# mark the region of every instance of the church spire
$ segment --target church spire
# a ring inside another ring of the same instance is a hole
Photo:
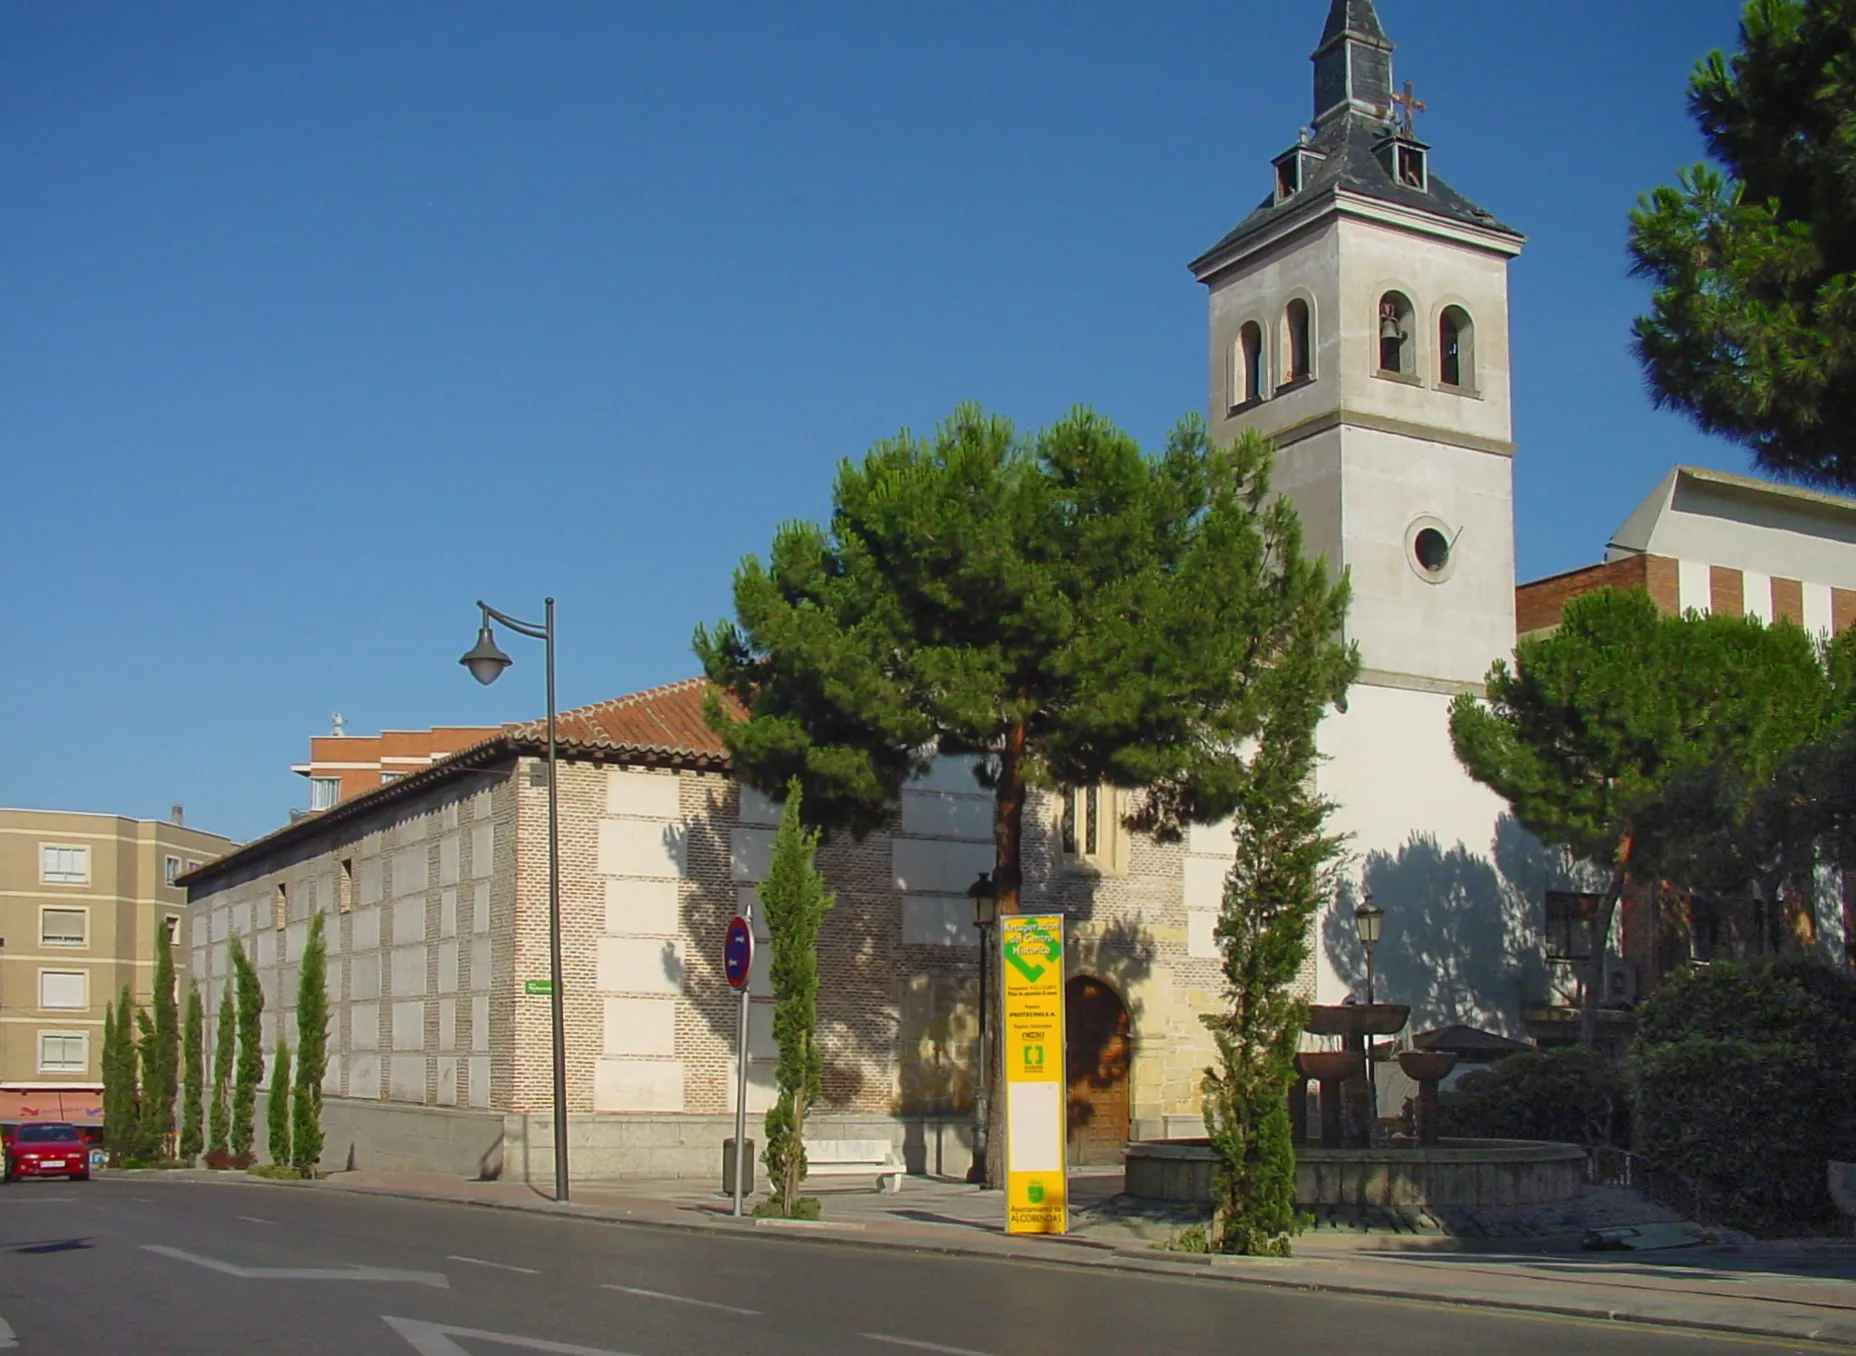
[[[1393,91],[1392,62],[1393,45],[1385,33],[1372,0],[1332,0],[1320,43],[1312,58],[1315,65],[1315,121],[1319,127],[1350,111],[1381,120],[1389,116]]]

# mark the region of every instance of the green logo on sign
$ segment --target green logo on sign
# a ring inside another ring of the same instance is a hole
[[[1041,1204],[1045,1198],[1045,1189],[1043,1183],[1037,1179],[1027,1184],[1026,1193],[1027,1200],[1032,1204]]]
[[[1041,1069],[1044,1064],[1044,1047],[1040,1045],[1026,1045],[1023,1049],[1023,1064],[1028,1069]]]
[[[552,982],[548,980],[526,980],[523,987],[525,995],[536,996],[548,996],[552,994],[553,990]]]

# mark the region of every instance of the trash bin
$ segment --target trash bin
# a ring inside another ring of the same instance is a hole
[[[732,1198],[735,1190],[735,1141],[732,1136],[724,1140],[722,1181],[724,1194]],[[745,1144],[745,1179],[742,1192],[744,1196],[752,1194],[755,1190],[756,1144],[751,1138]]]

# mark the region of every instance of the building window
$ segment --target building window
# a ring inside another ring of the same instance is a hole
[[[1380,299],[1378,314],[1379,349],[1378,370],[1382,375],[1412,375],[1415,370],[1411,325],[1413,312],[1411,302],[1401,293],[1389,292]]]
[[[1103,870],[1120,871],[1125,859],[1125,829],[1121,822],[1119,791],[1110,785],[1065,789],[1061,794],[1059,808],[1059,839],[1062,856],[1072,865],[1084,864]]]
[[[343,859],[340,863],[336,878],[336,900],[338,913],[347,913],[352,911],[354,902],[354,865],[352,859]]]
[[[286,927],[288,920],[288,902],[287,887],[282,883],[275,885],[273,900],[273,927],[280,930]]]
[[[1474,347],[1474,329],[1472,320],[1462,308],[1451,306],[1442,311],[1439,324],[1439,378],[1443,386],[1472,391],[1475,386]]]
[[[385,785],[398,780],[403,774],[395,772],[382,772],[380,775],[380,784]]]
[[[171,948],[176,944],[179,938],[180,918],[176,915],[167,915],[163,921],[163,936],[164,944]]]
[[[188,873],[198,870],[202,864],[199,860],[193,859],[188,859],[186,865],[186,869]]]
[[[1546,895],[1547,957],[1554,961],[1585,961],[1591,958],[1594,926],[1602,899],[1596,894],[1548,891]]]
[[[87,1068],[87,1040],[83,1034],[41,1033],[39,1040],[39,1071],[45,1073],[85,1073]]]
[[[79,909],[45,908],[41,910],[41,945],[49,947],[83,947],[87,945],[87,911]]]
[[[85,972],[40,971],[39,1008],[44,1009],[87,1010],[89,1006],[87,988],[87,976]]]
[[[1254,321],[1242,326],[1234,353],[1233,408],[1242,408],[1261,400],[1265,388],[1262,327]]]
[[[1283,354],[1284,362],[1283,385],[1289,385],[1311,379],[1313,375],[1312,367],[1311,310],[1306,300],[1299,298],[1290,301],[1285,309],[1283,324]]]
[[[181,873],[182,863],[180,857],[169,855],[164,858],[164,878],[166,884],[172,885]]]
[[[89,884],[89,847],[48,845],[41,845],[41,883]]]
[[[337,803],[340,795],[340,779],[331,777],[310,777],[309,782],[310,789],[309,808],[312,812],[329,809]]]
[[[1401,185],[1423,191],[1428,191],[1428,164],[1424,148],[1401,142],[1396,147],[1397,178]]]

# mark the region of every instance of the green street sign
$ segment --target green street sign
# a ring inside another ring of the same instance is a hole
[[[548,980],[540,980],[532,979],[524,982],[523,989],[525,995],[534,996],[550,996],[553,991],[552,981]]]

